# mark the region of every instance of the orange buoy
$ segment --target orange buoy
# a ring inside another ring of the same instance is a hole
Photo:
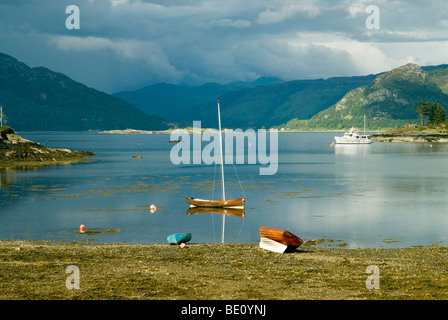
[[[85,225],[81,224],[79,230],[80,233],[85,233]]]

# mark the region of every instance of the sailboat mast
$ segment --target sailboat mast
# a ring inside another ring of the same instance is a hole
[[[364,115],[364,136],[366,133],[366,115]]]
[[[224,201],[226,199],[225,190],[224,174],[223,155],[222,137],[221,130],[221,121],[220,112],[219,99],[218,102],[218,113],[219,131],[219,137],[220,155],[221,168],[222,184],[222,195]]]
[[[221,122],[220,111],[219,98],[218,100],[218,116],[219,132],[219,136],[220,156],[221,167],[222,185],[222,197],[224,201],[226,197],[225,194],[225,186],[224,175],[223,154],[222,140],[221,127]],[[224,243],[225,225],[225,214],[223,214],[222,221],[222,237],[221,242]]]

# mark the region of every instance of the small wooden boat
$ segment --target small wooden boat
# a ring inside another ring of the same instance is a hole
[[[224,174],[224,167],[222,137],[222,133],[220,112],[219,99],[217,105],[218,110],[219,140],[220,160],[221,168],[222,196],[222,200],[213,200],[194,198],[190,197],[186,198],[187,203],[189,203],[191,208],[196,207],[219,208],[235,208],[244,209],[245,203],[245,197],[237,199],[226,199],[225,187]]]
[[[225,208],[240,209],[244,209],[245,203],[245,197],[237,199],[226,199],[225,185],[224,174],[224,168],[222,134],[219,99],[217,105],[218,112],[219,140],[219,148],[221,173],[222,191],[222,200],[208,200],[189,197],[185,200],[190,204],[190,208],[200,207],[201,208]],[[226,214],[222,214],[222,243],[224,243],[224,238],[225,220]]]
[[[266,227],[259,227],[260,244],[260,248],[280,253],[291,252],[301,245],[303,241],[298,237],[288,231]]]
[[[189,197],[190,198],[186,198],[187,203],[189,203],[191,208],[192,207],[199,207],[220,208],[230,208],[243,209],[245,204],[245,198],[234,199],[224,200],[211,200],[201,199]]]
[[[178,244],[185,243],[191,240],[191,233],[175,233],[177,234],[172,234],[167,237],[167,241],[171,244]]]
[[[232,216],[245,217],[245,210],[243,209],[227,208],[222,208],[208,207],[210,208],[204,207],[193,207],[189,209],[186,211],[187,215],[194,214],[202,213],[217,214],[228,215]]]

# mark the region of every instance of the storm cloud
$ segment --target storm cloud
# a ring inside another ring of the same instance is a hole
[[[50,0],[37,1],[33,0],[8,1],[0,0],[0,51],[13,56],[31,66],[44,66],[67,75],[94,88],[111,93],[122,90],[136,89],[157,82],[198,84],[213,82],[251,81],[261,76],[277,77],[285,80],[325,78],[336,76],[362,75],[381,72],[412,62],[423,65],[447,64],[448,48],[448,5],[443,1],[390,1],[276,0],[228,0],[224,1],[208,0],[92,0],[72,1]],[[65,10],[71,4],[80,8],[80,29],[67,29],[65,23],[68,15]],[[380,29],[367,29],[365,23],[370,14],[366,9],[372,3],[380,9]]]

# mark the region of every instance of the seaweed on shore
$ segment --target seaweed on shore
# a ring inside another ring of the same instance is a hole
[[[66,149],[55,149],[46,147],[39,144],[22,138],[14,134],[8,134],[0,137],[0,165],[4,167],[19,166],[37,166],[65,162],[77,161],[95,156],[94,152],[86,151],[78,151]]]

